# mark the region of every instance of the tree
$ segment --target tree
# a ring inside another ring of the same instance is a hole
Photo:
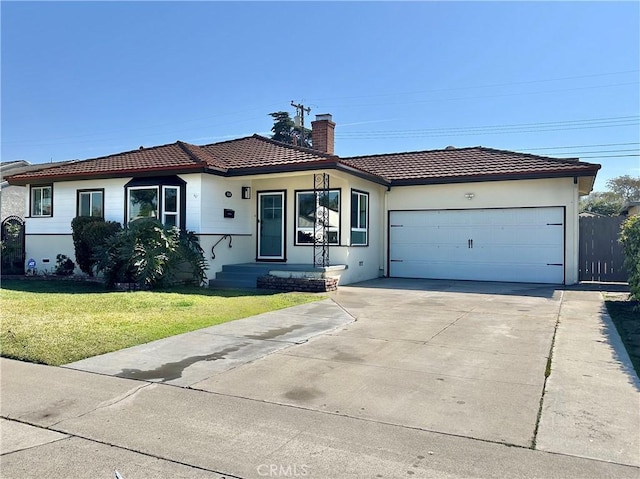
[[[623,205],[623,201],[619,196],[612,192],[593,192],[580,200],[580,212],[589,212],[599,214],[606,216],[617,216]]]
[[[304,128],[304,143],[302,143],[302,128],[295,125],[288,112],[283,111],[279,111],[268,114],[275,120],[271,130],[273,134],[271,138],[277,141],[288,144],[294,144],[298,146],[303,146],[308,148],[312,148],[311,134],[311,130],[307,128]]]
[[[633,177],[629,175],[625,175],[610,179],[606,183],[608,188],[617,195],[624,201],[640,200],[640,177]]]
[[[593,192],[580,200],[580,212],[586,211],[609,216],[617,216],[625,202],[636,199],[640,199],[640,177],[633,177],[629,175],[622,176],[609,179],[606,184],[610,191],[600,192]]]

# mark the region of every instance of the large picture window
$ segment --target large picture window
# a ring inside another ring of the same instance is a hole
[[[78,190],[77,212],[77,216],[85,216],[104,217],[104,190]]]
[[[352,190],[351,195],[351,246],[368,246],[368,227],[369,205],[369,194],[355,190]]]
[[[126,192],[126,211],[125,222],[131,222],[143,218],[155,218],[161,221],[165,226],[174,226],[185,229],[184,219],[185,211],[184,212],[186,183],[176,175],[171,177],[157,177],[133,179],[125,186]]]
[[[338,245],[340,241],[340,190],[329,190],[328,193],[309,191],[300,191],[296,192],[296,245],[314,244],[314,222],[323,218],[327,218],[328,224],[328,244],[334,245]]]
[[[35,186],[31,187],[31,198],[30,196],[31,204],[30,213],[32,217],[48,217],[52,216],[52,185],[47,186]]]
[[[128,189],[128,222],[143,218],[158,218],[158,187],[132,187]]]

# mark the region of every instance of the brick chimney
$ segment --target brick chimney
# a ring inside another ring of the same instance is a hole
[[[332,120],[332,115],[328,114],[316,115],[316,120],[311,122],[312,128],[312,137],[313,149],[333,155],[334,153],[334,132],[336,124]]]

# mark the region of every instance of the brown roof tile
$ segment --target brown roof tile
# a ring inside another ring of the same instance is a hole
[[[229,175],[316,168],[341,168],[385,184],[411,184],[519,178],[565,176],[594,176],[601,165],[580,162],[574,159],[558,159],[522,153],[479,147],[385,154],[342,158],[308,149],[285,144],[257,135],[249,137],[201,146],[181,142],[125,152],[103,157],[70,163],[11,176],[9,181],[14,184],[99,177],[125,176],[154,172],[162,173],[213,170]]]
[[[480,147],[460,148],[353,157],[340,159],[342,163],[371,173],[383,177],[396,184],[406,183],[480,180],[506,177],[504,178],[586,175],[596,173],[600,165],[580,162],[575,159],[559,159],[534,155]]]
[[[249,137],[206,145],[201,148],[222,159],[229,170],[238,169],[259,168],[308,163],[326,162],[328,160],[336,161],[336,157],[306,148],[297,147],[279,142],[257,135]]]
[[[74,162],[29,173],[19,174],[11,177],[11,182],[29,182],[26,180],[50,180],[54,181],[58,178],[70,179],[75,178],[85,178],[95,176],[103,177],[110,175],[134,174],[138,172],[149,171],[159,171],[186,170],[218,166],[213,156],[206,152],[197,151],[199,147],[181,142],[171,144],[134,150],[98,158]]]

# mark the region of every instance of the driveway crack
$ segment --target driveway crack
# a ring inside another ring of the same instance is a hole
[[[435,334],[425,341],[424,340],[423,344],[427,344],[427,343],[435,338],[454,325],[471,311],[463,313],[453,321]]]
[[[560,319],[564,296],[564,291],[561,291],[560,304],[556,318],[556,321],[550,347],[545,369],[545,376],[540,399],[539,407],[531,444],[531,449],[536,449],[537,438],[543,410],[544,398],[546,391],[547,382],[551,374],[553,357],[553,352]]]
[[[99,404],[90,410],[78,415],[71,417],[64,418],[50,425],[49,428],[51,428],[71,419],[78,419],[88,415],[98,410],[108,408],[122,402],[136,394],[143,389],[156,384],[150,382],[146,382],[120,395],[103,402]]]

